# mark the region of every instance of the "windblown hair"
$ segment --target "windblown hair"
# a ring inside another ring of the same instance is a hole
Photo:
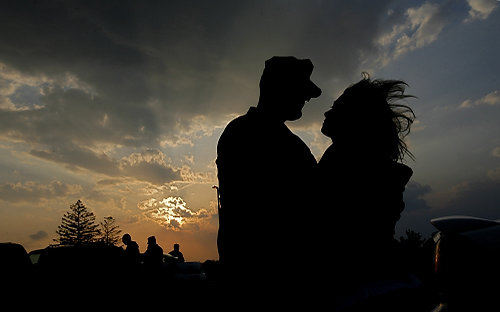
[[[344,93],[348,99],[353,99],[355,106],[360,106],[361,112],[357,111],[356,116],[359,122],[363,123],[365,135],[369,132],[369,135],[375,136],[376,144],[380,146],[385,156],[389,157],[395,161],[402,160],[407,154],[411,159],[415,159],[413,155],[410,151],[404,139],[410,132],[410,128],[415,118],[415,114],[409,106],[399,103],[399,101],[414,96],[405,94],[405,90],[408,85],[406,82],[399,80],[386,80],[378,79],[372,80],[367,73],[363,73],[363,79],[357,83],[346,89]]]

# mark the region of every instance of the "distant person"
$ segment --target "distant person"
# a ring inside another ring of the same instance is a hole
[[[174,248],[173,250],[169,252],[169,256],[170,255],[177,258],[178,262],[182,263],[186,261],[185,260],[181,251],[180,253],[180,247],[178,243],[174,244]]]
[[[373,80],[366,76],[360,81],[347,88],[326,113],[321,132],[332,139],[332,145],[326,150],[319,163],[319,185],[322,210],[328,214],[324,218],[330,222],[331,234],[331,243],[335,248],[335,263],[337,284],[342,286],[346,282],[352,283],[381,277],[388,278],[389,272],[399,264],[394,256],[394,228],[404,208],[403,191],[412,174],[412,170],[401,162],[406,155],[413,157],[403,139],[409,133],[414,117],[413,111],[409,107],[397,102],[411,96],[404,94],[406,83],[398,80]]]
[[[285,122],[298,120],[302,115],[302,109],[305,103],[321,94],[321,90],[310,79],[313,69],[313,63],[308,59],[300,59],[290,56],[276,56],[267,60],[260,80],[260,97],[256,107],[250,107],[247,113],[233,120],[227,125],[218,142],[217,151],[217,163],[220,197],[218,244],[219,258],[227,276],[240,276],[244,271],[247,278],[271,280],[284,282],[283,278],[297,272],[292,263],[285,261],[302,242],[310,240],[306,236],[312,232],[302,217],[310,215],[309,199],[311,182],[317,162],[306,144],[288,128]],[[281,266],[271,266],[269,260],[274,261],[283,261]],[[250,252],[257,246],[261,249],[257,255]]]
[[[130,265],[135,265],[139,264],[140,260],[140,253],[138,244],[134,241],[132,241],[130,234],[126,233],[128,234],[124,234],[122,238],[122,242],[126,245],[125,254],[126,263]]]
[[[148,238],[148,246],[146,251],[144,254],[144,263],[145,267],[150,269],[153,268],[157,268],[161,267],[163,260],[163,249],[157,244],[155,236],[151,236],[149,237]]]

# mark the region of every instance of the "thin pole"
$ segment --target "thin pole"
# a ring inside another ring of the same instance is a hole
[[[217,205],[218,211],[219,213],[221,208],[220,205],[220,196],[219,187],[215,185],[213,185],[212,188],[215,189],[216,189],[217,193]]]

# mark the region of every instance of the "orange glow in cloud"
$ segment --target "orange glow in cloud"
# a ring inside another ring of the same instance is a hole
[[[160,224],[165,226],[170,229],[179,230],[188,223],[190,224],[197,223],[201,219],[208,218],[210,215],[207,210],[203,209],[196,211],[194,211],[187,207],[186,202],[179,196],[169,196],[169,197],[161,199],[152,198],[142,201],[138,204],[138,208],[143,211],[145,216]]]

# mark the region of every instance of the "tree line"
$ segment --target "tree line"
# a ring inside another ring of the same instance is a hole
[[[121,231],[116,223],[116,220],[111,216],[104,217],[103,221],[97,224],[95,215],[79,200],[75,203],[70,205],[69,210],[63,215],[61,223],[58,227],[56,233],[58,236],[54,241],[60,245],[85,245],[98,244],[110,246],[116,246],[120,240]]]

